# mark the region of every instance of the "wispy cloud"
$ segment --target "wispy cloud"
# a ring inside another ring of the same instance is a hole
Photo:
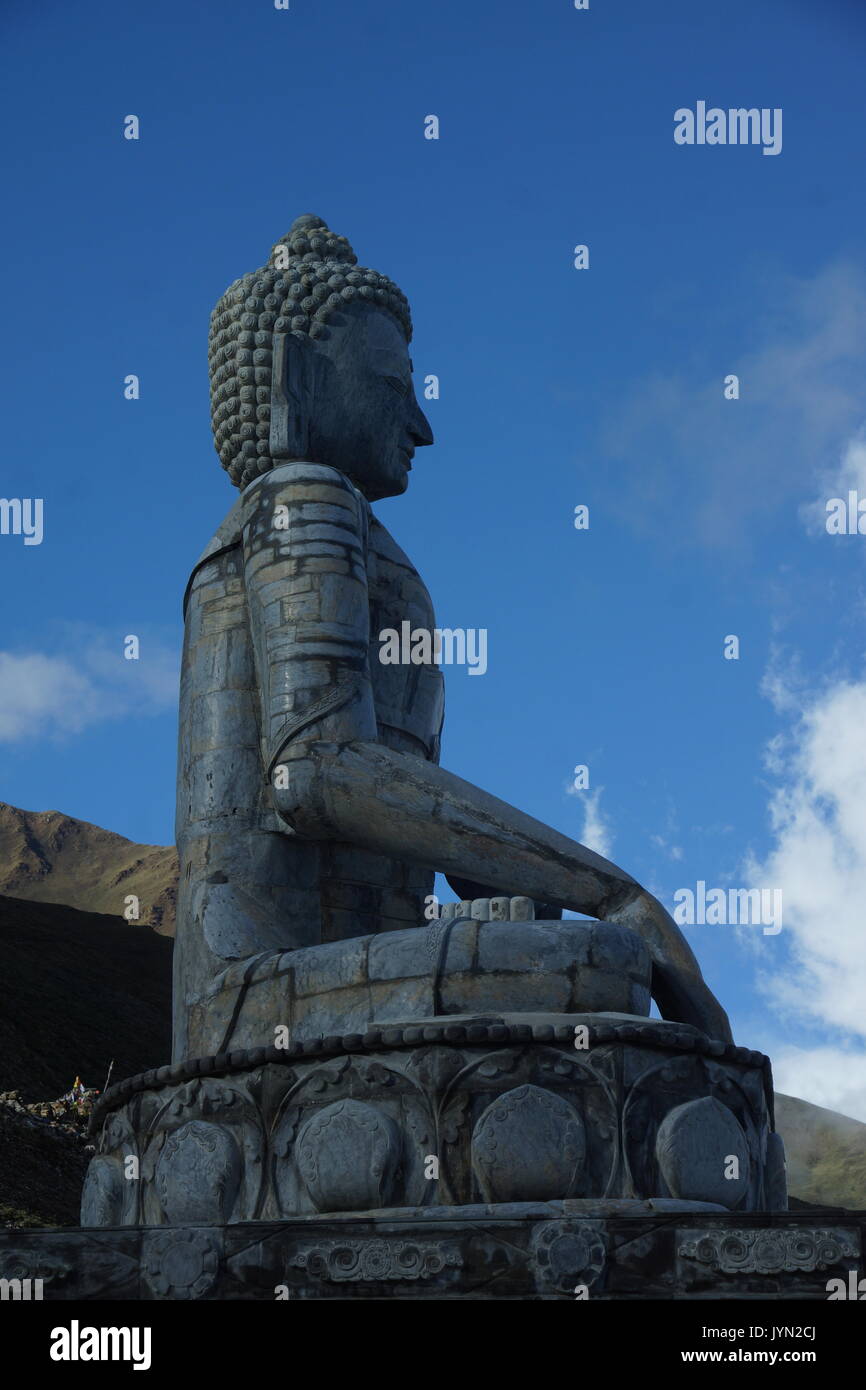
[[[830,468],[844,440],[856,434],[863,418],[863,382],[866,377],[866,274],[857,264],[836,262],[809,279],[767,279],[758,292],[754,317],[743,335],[756,345],[706,371],[706,344],[701,365],[684,365],[675,372],[657,371],[632,387],[603,434],[603,449],[619,462],[617,508],[635,524],[655,528],[664,516],[666,537],[688,544],[730,547],[742,538],[746,525],[789,513],[793,521],[801,501],[813,493],[816,468]],[[725,400],[722,383],[728,374],[738,375],[740,399]]]
[[[612,857],[613,839],[609,822],[600,809],[600,799],[603,787],[582,793],[585,797],[583,830],[580,839],[585,846],[606,858]]]
[[[650,836],[650,842],[673,861],[681,861],[684,857],[684,852],[681,846],[668,842],[662,835],[654,834]]]
[[[109,633],[82,626],[65,627],[49,650],[0,651],[0,742],[13,743],[36,737],[61,739],[108,720],[159,713],[177,704],[179,653],[162,639],[143,631],[136,634],[141,641],[138,661],[124,658],[123,632]]]

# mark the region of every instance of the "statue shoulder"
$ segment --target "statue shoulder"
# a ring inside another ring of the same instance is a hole
[[[301,501],[319,501],[334,497],[334,490],[351,495],[357,502],[365,517],[371,516],[369,503],[344,474],[331,466],[299,461],[290,461],[271,469],[251,482],[239,496],[198,559],[193,569],[198,568],[216,553],[241,542],[243,530],[266,494],[270,500],[275,491],[281,491],[287,488]]]
[[[289,461],[269,470],[252,481],[241,493],[193,567],[184,600],[184,612],[193,582],[199,570],[211,560],[243,544],[245,530],[253,523],[261,525],[261,508],[265,508],[269,515],[275,506],[282,504],[292,507],[312,503],[318,508],[335,508],[334,517],[345,516],[348,502],[355,513],[362,546],[366,550],[372,518],[370,506],[363,494],[336,468],[311,462]],[[322,525],[327,525],[327,515],[320,512],[318,519]]]
[[[245,519],[259,505],[263,495],[271,499],[276,492],[285,493],[289,499],[295,494],[300,501],[331,497],[346,493],[366,503],[359,491],[343,473],[329,465],[300,461],[290,461],[273,467],[251,482],[241,495]]]
[[[242,497],[238,497],[230,510],[199,557],[193,569],[197,569],[212,556],[218,552],[236,543],[240,539],[242,508]]]
[[[239,497],[236,501],[199,557],[192,569],[188,579],[183,599],[182,610],[185,616],[191,591],[199,571],[210,561],[240,545],[242,537],[243,498]]]
[[[370,504],[344,473],[333,467],[312,462],[290,461],[272,468],[248,485],[241,497],[240,531],[249,527],[252,533],[261,528],[263,514],[269,531],[274,516],[281,507],[287,510],[282,525],[290,526],[289,518],[297,509],[305,527],[327,526],[352,527],[360,533],[365,549],[371,521]]]
[[[334,466],[308,461],[293,460],[275,465],[249,484],[242,495],[245,496],[253,491],[259,484],[295,482],[336,486],[352,492],[357,491],[346,475]]]

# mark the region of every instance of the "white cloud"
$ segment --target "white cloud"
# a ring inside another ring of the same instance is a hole
[[[866,1053],[858,1053],[831,1047],[817,1047],[809,1050],[783,1046],[772,1050],[772,1059],[774,1086],[777,1091],[794,1096],[861,1121],[866,1122]]]
[[[601,811],[599,804],[602,788],[585,792],[584,823],[581,839],[583,845],[604,857],[609,859],[612,853],[613,839],[608,821]]]
[[[79,626],[66,628],[49,651],[0,652],[0,742],[12,743],[35,737],[63,738],[106,720],[159,713],[175,705],[178,697],[178,654],[159,639],[141,634],[140,660],[125,660],[123,653],[123,633],[109,635]]]
[[[67,732],[77,733],[93,720],[94,689],[88,677],[75,669],[66,659],[36,653],[14,654],[0,651],[0,741],[12,742],[42,732],[50,732],[59,719]]]
[[[775,974],[762,976],[759,985],[793,1024],[812,1030],[816,1024],[850,1039],[857,1050],[866,1040],[866,682],[842,680],[807,698],[800,689],[796,699],[782,675],[774,671],[765,686],[780,711],[792,716],[787,732],[773,740],[768,764],[778,781],[768,806],[775,844],[763,862],[749,861],[746,872],[751,886],[775,886],[782,890],[783,934],[789,950]],[[866,1052],[844,1053],[847,1077],[825,1078],[825,1088],[849,1083],[858,1094],[866,1081]],[[797,1052],[806,1076],[819,1076],[827,1050],[806,1048]],[[804,1061],[811,1055],[817,1059],[813,1068]],[[805,1096],[802,1085],[792,1093]]]
[[[847,503],[849,490],[857,491],[859,499],[866,499],[866,428],[862,428],[848,441],[835,468],[823,472],[820,483],[821,493],[819,498],[800,507],[800,517],[807,530],[816,535],[825,535],[828,515],[827,502],[834,498],[841,498]]]

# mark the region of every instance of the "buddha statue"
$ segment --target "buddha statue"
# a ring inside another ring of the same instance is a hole
[[[621,924],[643,939],[652,959],[652,992],[664,1017],[696,1025],[714,1037],[731,1040],[726,1015],[705,984],[693,954],[671,916],[634,879],[606,859],[438,766],[444,687],[438,666],[381,664],[377,635],[404,623],[433,632],[435,621],[429,593],[411,562],[372,511],[370,502],[405,493],[416,453],[434,440],[413,388],[409,305],[395,285],[377,272],[358,268],[351,246],[313,215],[299,217],[264,266],[228,288],[213,312],[210,339],[213,427],[219,458],[241,495],[193,571],[186,597],[177,836],[182,861],[175,974],[175,1058],[221,1042],[201,1020],[203,990],[231,962],[422,925],[435,869],[444,872],[464,902],[514,896]]]
[[[282,1223],[269,1250],[289,1250],[307,1297],[312,1255],[302,1239],[304,1221],[396,1209],[422,1222],[540,1221],[537,1279],[549,1277],[546,1241],[557,1221],[666,1210],[752,1211],[785,1206],[784,1156],[773,1126],[769,1059],[738,1045],[680,930],[658,901],[617,865],[439,766],[444,681],[436,661],[380,661],[379,636],[387,630],[435,631],[434,607],[422,579],[370,505],[406,491],[415,458],[434,438],[413,390],[409,304],[391,280],[359,267],[347,241],[310,214],[297,219],[264,266],[230,285],[211,315],[212,424],[219,458],[241,493],[194,568],[187,587],[180,706],[177,830],[180,870],[175,950],[172,1063],[111,1087],[96,1108],[99,1150],[90,1166],[82,1207],[83,1225],[213,1226],[249,1221]],[[330,1239],[314,1258],[337,1279],[357,1277],[343,1247]],[[393,1251],[393,1278],[433,1278],[415,1247]],[[427,922],[436,871],[444,873],[459,899]],[[272,1277],[255,1256],[247,1274],[265,1287]],[[452,1256],[438,1246],[429,1258],[442,1270]],[[142,1180],[124,1181],[133,1155]]]

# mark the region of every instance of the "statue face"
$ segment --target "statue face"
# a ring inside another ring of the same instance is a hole
[[[330,336],[317,345],[317,376],[310,431],[310,456],[313,461],[329,465],[346,474],[370,501],[405,492],[415,449],[433,443],[432,431],[415,397],[408,346],[398,324],[388,313],[360,304],[329,320]]]

